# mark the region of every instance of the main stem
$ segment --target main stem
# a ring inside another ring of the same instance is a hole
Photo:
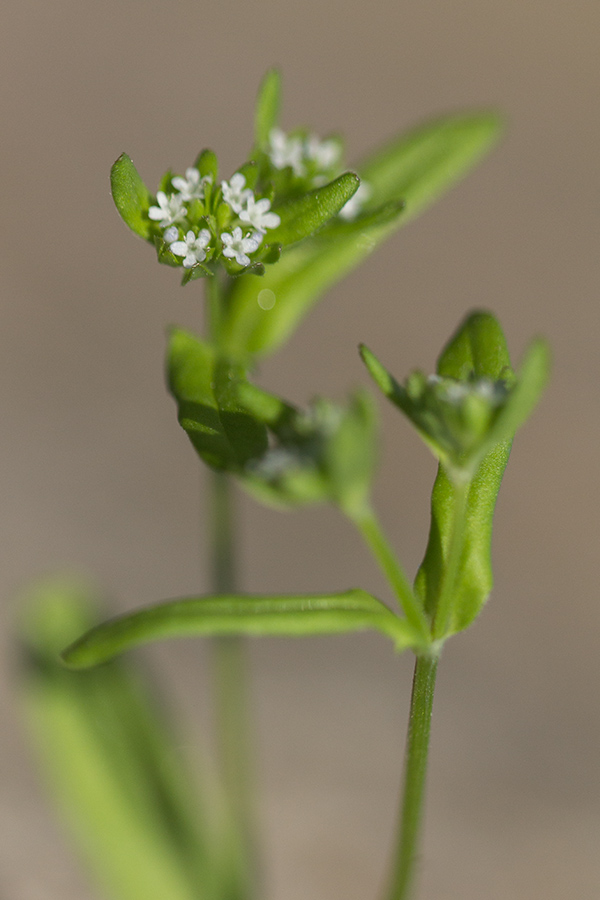
[[[212,643],[213,657],[213,674],[216,712],[218,757],[226,803],[233,853],[237,870],[233,879],[237,883],[236,894],[246,900],[255,894],[255,849],[254,845],[253,800],[250,775],[251,763],[247,693],[247,664],[243,639],[236,636],[214,638]],[[231,485],[228,474],[210,471],[212,499],[212,590],[219,595],[236,591],[236,568]]]
[[[417,853],[420,839],[423,813],[430,733],[432,709],[438,661],[438,656],[419,656],[416,660],[413,681],[410,714],[406,750],[403,789],[398,833],[399,837],[392,869],[391,882],[387,896],[389,900],[407,900],[411,895],[418,860]]]
[[[257,892],[254,802],[251,773],[252,769],[252,752],[247,692],[248,672],[244,641],[241,637],[231,636],[212,639],[214,694],[216,711],[218,756],[228,815],[233,857],[237,871],[232,874],[235,900],[251,900]],[[211,505],[210,532],[212,569],[211,588],[215,594],[234,593],[237,587],[236,542],[230,478],[228,474],[210,470]],[[223,293],[219,276],[215,273],[207,282],[207,330],[211,341],[218,347],[223,311]]]

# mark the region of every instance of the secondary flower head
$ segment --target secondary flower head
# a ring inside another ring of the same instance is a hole
[[[280,218],[276,213],[270,212],[270,202],[267,198],[255,200],[254,196],[251,191],[247,198],[245,208],[238,212],[240,220],[253,226],[258,232],[265,233],[268,228],[277,228],[280,224]]]
[[[229,182],[225,181],[221,182],[223,197],[224,201],[231,207],[234,212],[240,213],[250,198],[253,198],[253,193],[250,189],[245,187],[246,183],[246,179],[244,175],[238,172],[233,175]]]
[[[268,154],[272,165],[277,169],[283,169],[290,166],[298,177],[305,174],[305,169],[303,163],[303,147],[302,140],[298,137],[291,137],[287,135],[280,128],[273,128],[270,132]]]
[[[184,201],[190,201],[196,199],[200,200],[204,198],[204,184],[212,182],[212,177],[208,175],[201,177],[199,169],[192,167],[186,169],[185,178],[178,176],[172,178],[171,182],[173,186],[180,194]]]
[[[221,233],[221,240],[223,244],[223,256],[228,258],[235,259],[238,264],[244,267],[250,265],[251,261],[248,254],[255,252],[259,247],[263,237],[261,233],[254,232],[246,236],[242,235],[242,228],[238,226],[233,231],[233,233]]]
[[[183,220],[186,216],[187,210],[183,205],[184,199],[180,194],[175,194],[167,196],[163,191],[158,191],[156,197],[159,206],[151,206],[148,211],[148,217],[154,221],[158,221],[161,228],[165,228],[178,222]]]
[[[210,242],[211,238],[211,232],[207,229],[202,229],[196,237],[194,230],[189,230],[182,241],[177,240],[169,241],[171,237],[178,237],[177,230],[175,227],[169,229],[164,235],[165,239],[170,245],[170,252],[177,256],[184,257],[183,262],[183,268],[191,268],[206,259],[206,248]]]
[[[305,145],[305,153],[306,157],[314,162],[319,170],[327,170],[339,164],[342,149],[339,142],[333,139],[321,140],[316,134],[310,134],[307,139]]]

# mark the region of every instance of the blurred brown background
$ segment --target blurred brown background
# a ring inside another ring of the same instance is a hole
[[[440,112],[492,106],[504,111],[510,123],[505,141],[489,160],[432,210],[399,234],[317,307],[284,352],[263,366],[263,382],[302,403],[317,391],[341,397],[350,385],[367,382],[355,349],[363,339],[401,376],[415,366],[432,367],[439,348],[468,308],[485,305],[499,314],[517,360],[531,335],[543,332],[556,353],[552,385],[533,420],[518,438],[499,502],[494,548],[496,584],[492,600],[476,626],[448,647],[440,669],[420,897],[430,900],[593,900],[600,894],[599,657],[600,609],[597,598],[598,466],[600,119],[598,115],[600,6],[593,0],[438,0],[360,3],[267,0],[252,4],[107,0],[102,4],[5,0],[0,34],[2,215],[1,351],[3,676],[0,697],[0,893],[11,900],[91,900],[95,896],[73,859],[42,797],[17,720],[13,692],[11,636],[19,591],[33,577],[61,568],[90,573],[122,609],[203,589],[201,472],[163,386],[164,325],[172,321],[200,328],[203,302],[197,284],[180,290],[176,273],[155,264],[153,251],[128,233],[111,205],[109,165],[125,149],[151,186],[169,165],[181,172],[204,145],[216,149],[225,175],[239,163],[251,141],[252,105],[262,73],[274,63],[285,72],[284,128],[307,122],[318,132],[345,130],[350,161],[401,129]],[[268,861],[268,896],[277,900],[364,900],[379,894],[388,853],[410,686],[411,660],[395,658],[382,639],[357,637],[303,642],[268,641],[252,645]],[[389,595],[357,537],[329,508],[282,516],[241,498],[244,584],[249,590],[313,590],[365,586]],[[382,407],[385,444],[378,493],[381,512],[412,573],[424,548],[433,462],[399,416]],[[191,745],[206,713],[204,645],[185,642],[148,653],[185,715]]]

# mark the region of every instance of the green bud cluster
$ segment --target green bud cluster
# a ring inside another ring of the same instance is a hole
[[[375,461],[375,414],[370,396],[364,391],[356,392],[345,406],[324,398],[316,398],[306,410],[300,410],[246,382],[237,394],[242,406],[268,429],[270,444],[263,455],[247,464],[244,476],[246,486],[266,502],[286,506],[320,502],[331,502],[350,514],[363,508],[369,496]]]

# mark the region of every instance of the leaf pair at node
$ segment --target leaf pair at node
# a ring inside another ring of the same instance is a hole
[[[347,510],[362,506],[369,492],[375,460],[375,422],[372,402],[364,392],[357,393],[345,407],[319,398],[304,412],[251,384],[243,366],[228,359],[205,342],[185,331],[174,329],[170,335],[167,364],[169,387],[177,402],[179,421],[203,461],[213,468],[234,473],[247,488],[265,502],[281,506],[291,506],[319,502],[332,502]]]

